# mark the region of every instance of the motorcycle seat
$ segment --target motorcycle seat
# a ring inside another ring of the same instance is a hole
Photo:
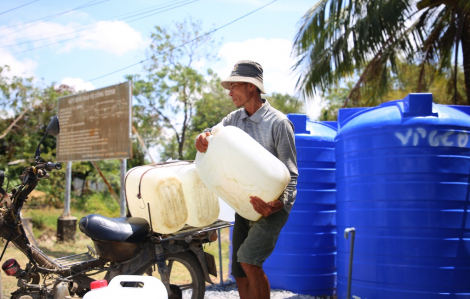
[[[137,217],[128,217],[110,218],[97,214],[91,214],[80,219],[79,224],[80,230],[87,236],[96,241],[112,241],[116,242],[139,243],[143,242],[143,241],[148,234],[150,229],[149,223],[145,219]]]

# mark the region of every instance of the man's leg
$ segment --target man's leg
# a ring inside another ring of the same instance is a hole
[[[246,277],[247,277],[249,289],[251,291],[253,299],[266,299],[270,298],[270,285],[267,277],[262,267],[264,261],[269,257],[273,250],[281,230],[288,218],[288,212],[281,210],[267,217],[261,217],[257,222],[252,221],[248,224],[250,228],[248,232],[248,236],[240,246],[236,255],[237,261]]]
[[[241,262],[241,266],[242,266],[247,276],[249,284],[249,287],[253,298],[260,299],[270,299],[270,285],[267,277],[262,267]],[[256,286],[254,287],[250,287],[251,286]],[[238,280],[237,283],[238,285]]]
[[[252,292],[251,290],[249,281],[247,277],[235,277],[240,298],[241,299],[256,299],[252,296]]]
[[[249,229],[249,222],[237,213],[235,215],[235,224],[233,228],[232,245],[233,252],[232,255],[232,274],[236,281],[240,298],[241,299],[256,299],[252,295],[248,278],[247,278],[242,266],[238,261],[237,253],[241,245],[245,240],[248,235]]]

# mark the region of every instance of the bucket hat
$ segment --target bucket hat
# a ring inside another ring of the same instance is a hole
[[[228,77],[220,83],[224,88],[230,90],[229,82],[240,82],[251,83],[258,87],[263,95],[265,92],[263,82],[263,70],[262,66],[258,63],[253,61],[247,60],[241,60],[236,63],[229,77]]]

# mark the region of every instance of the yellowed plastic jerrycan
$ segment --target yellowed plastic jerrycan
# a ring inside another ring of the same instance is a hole
[[[285,165],[244,131],[234,126],[225,126],[218,124],[212,131],[212,135],[208,137],[209,145],[206,153],[196,153],[196,167],[202,181],[215,193],[236,211],[240,215],[245,218],[254,221],[262,217],[254,210],[250,200],[250,196],[257,196],[267,202],[275,200],[283,193],[290,180],[290,173]]]
[[[197,171],[194,163],[189,164],[177,167],[175,171],[182,183],[188,213],[187,224],[194,227],[202,227],[213,223],[217,220],[220,211],[218,198],[216,194],[209,189],[201,180]]]
[[[149,205],[153,231],[164,234],[174,233],[184,227],[188,217],[188,213],[187,209],[181,181],[176,173],[169,168],[166,164],[161,165],[153,165],[141,166],[130,169],[126,175],[125,184],[125,191],[127,203],[131,216],[145,218],[150,224],[149,213]]]

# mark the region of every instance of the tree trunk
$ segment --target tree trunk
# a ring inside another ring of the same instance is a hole
[[[466,92],[467,100],[467,105],[470,105],[470,14],[467,14],[463,27],[461,40],[463,56],[463,65],[465,81]]]
[[[5,131],[0,137],[0,139],[2,139],[6,137],[6,136],[10,131],[16,124],[31,108],[26,108],[9,126]]]
[[[96,161],[91,161],[91,162],[94,167],[98,172],[104,182],[107,186],[111,194],[118,204],[120,204],[120,198],[113,189],[111,185],[102,172],[98,165]]]

